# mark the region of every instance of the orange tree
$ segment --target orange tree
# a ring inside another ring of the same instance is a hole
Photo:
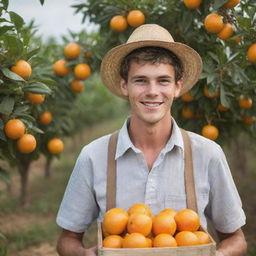
[[[21,197],[23,202],[25,197],[28,172],[28,168],[32,160],[37,158],[39,153],[37,146],[36,136],[44,132],[39,128],[33,115],[37,105],[43,102],[47,96],[51,94],[53,81],[46,80],[41,78],[35,74],[34,69],[39,64],[34,62],[34,58],[40,49],[30,44],[31,39],[34,35],[33,23],[25,26],[23,19],[17,14],[7,10],[8,6],[8,1],[1,1],[0,9],[1,13],[0,26],[0,94],[0,159],[8,161],[11,166],[17,166],[21,177],[22,188],[21,193]],[[4,173],[3,168],[0,172]]]
[[[251,0],[234,1],[222,0],[202,1],[198,0],[150,1],[145,0],[139,1],[119,1],[115,0],[109,1],[89,0],[85,3],[80,3],[73,5],[77,12],[83,12],[84,18],[98,25],[100,37],[95,42],[94,50],[98,59],[96,64],[99,68],[100,61],[106,52],[112,47],[125,42],[134,28],[144,23],[155,23],[161,25],[170,31],[175,40],[189,45],[199,52],[203,60],[203,70],[200,80],[189,93],[174,101],[173,114],[181,126],[189,130],[200,133],[209,138],[216,140],[220,143],[227,141],[232,137],[236,137],[243,130],[255,139],[256,128],[255,124],[256,96],[255,91],[256,79],[255,67],[256,55],[256,19],[255,15],[256,7],[255,1]]]

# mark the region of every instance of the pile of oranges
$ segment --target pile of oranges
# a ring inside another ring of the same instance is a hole
[[[149,207],[144,204],[138,203],[131,206],[127,212],[121,208],[113,208],[106,212],[103,218],[102,226],[103,238],[103,247],[108,248],[139,248],[162,247],[192,246],[210,243],[212,241],[206,232],[199,230],[200,224],[200,219],[197,213],[190,209],[184,209],[177,212],[171,209],[165,209],[158,213],[157,215],[153,216]]]

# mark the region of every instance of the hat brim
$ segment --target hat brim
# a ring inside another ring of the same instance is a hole
[[[122,94],[120,87],[121,76],[120,75],[120,67],[124,57],[134,50],[143,47],[152,46],[164,48],[172,52],[177,55],[181,61],[183,66],[182,87],[179,96],[190,90],[193,86],[198,80],[200,76],[202,69],[202,61],[200,56],[195,50],[188,46],[184,44],[177,42],[170,42],[150,40],[142,40],[144,41],[133,42],[120,45],[110,50],[105,56],[102,61],[100,73],[101,74],[101,78],[106,87],[116,95],[122,98],[127,99],[127,97]]]

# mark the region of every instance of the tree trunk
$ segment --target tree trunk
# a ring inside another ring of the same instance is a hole
[[[45,171],[45,179],[50,179],[51,177],[51,172],[50,168],[52,160],[52,157],[48,157],[46,158]]]
[[[21,183],[20,200],[21,205],[24,205],[28,203],[28,180],[29,168],[31,161],[32,160],[25,159],[27,160],[22,159],[18,164],[18,170],[20,175]]]

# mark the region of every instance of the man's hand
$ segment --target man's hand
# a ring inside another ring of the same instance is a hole
[[[85,250],[85,256],[97,256],[97,247],[96,246],[86,249]]]

